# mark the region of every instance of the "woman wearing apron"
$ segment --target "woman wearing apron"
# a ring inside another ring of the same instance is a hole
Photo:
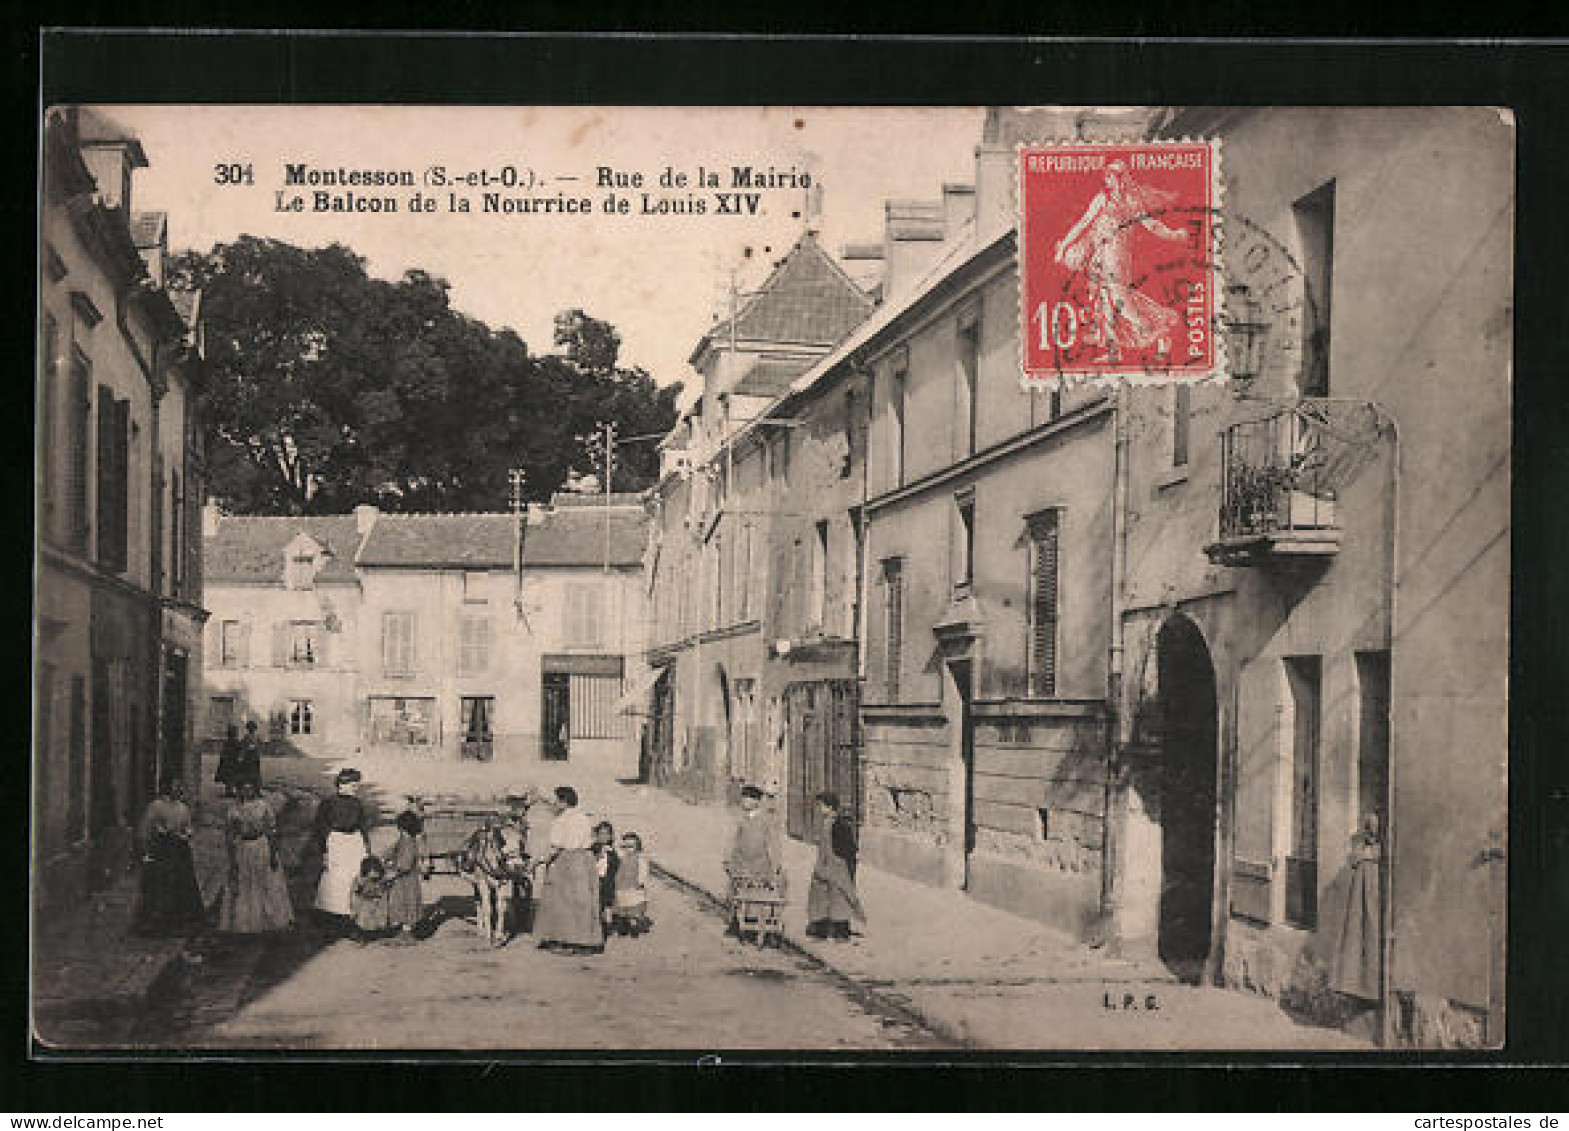
[[[364,805],[357,796],[361,775],[356,769],[346,768],[336,776],[337,794],[321,802],[317,810],[315,827],[324,862],[317,890],[316,908],[346,925],[352,910],[352,893],[355,882],[359,879],[361,863],[369,853],[369,816]]]

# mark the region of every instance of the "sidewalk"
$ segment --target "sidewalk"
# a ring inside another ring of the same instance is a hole
[[[1157,960],[1112,957],[1050,927],[976,901],[961,892],[921,885],[867,866],[857,872],[858,887],[870,920],[851,944],[807,937],[804,908],[815,852],[812,846],[785,838],[790,901],[785,914],[786,941],[840,975],[910,1010],[950,1041],[979,1048],[1040,1049],[1370,1049],[1339,1031],[1297,1025],[1269,999],[1236,991],[1180,984]],[[623,828],[642,830],[654,862],[675,877],[717,899],[727,890],[721,859],[737,814],[733,810],[689,803],[649,786],[622,786],[601,805],[588,804]]]
[[[32,998],[35,1036],[43,1045],[67,1049],[119,1043],[112,1039],[143,1012],[161,977],[185,954],[192,939],[140,937],[131,930],[139,889],[139,872],[128,862],[110,886],[91,895],[84,903],[35,923],[32,968]],[[204,759],[200,805],[194,806],[192,852],[204,902],[210,907],[219,896],[228,870],[222,824],[225,800],[211,779],[216,759]],[[307,779],[320,776],[319,763],[284,767],[285,760],[264,760],[264,797],[280,816],[288,807],[316,796]],[[286,857],[285,867],[296,863]]]

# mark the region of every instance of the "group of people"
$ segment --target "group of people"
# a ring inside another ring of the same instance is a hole
[[[849,942],[852,938],[852,921],[864,923],[866,919],[855,882],[858,842],[854,823],[842,809],[839,797],[828,790],[815,796],[819,816],[815,837],[816,856],[807,899],[808,936]],[[780,903],[785,899],[787,890],[781,831],[777,819],[763,811],[764,792],[752,784],[741,789],[740,803],[741,811],[724,864],[729,881],[731,910],[729,932],[740,934],[735,912],[740,892],[771,891]]]
[[[560,786],[544,802],[552,812],[547,847],[535,866],[541,873],[533,933],[542,949],[565,954],[597,954],[611,935],[637,937],[652,929],[648,899],[650,867],[640,834],[628,830],[618,838],[610,821],[589,822],[572,787]],[[335,793],[318,804],[313,828],[322,866],[316,889],[315,910],[334,929],[363,941],[383,939],[409,944],[426,913],[421,883],[423,817],[412,808],[398,814],[396,842],[384,854],[372,851],[372,814],[359,795],[361,772],[348,767],[336,774]],[[255,934],[292,928],[295,918],[280,852],[276,813],[260,793],[259,773],[240,772],[219,777],[235,794],[223,820],[228,867],[216,914],[216,928],[224,933]],[[147,809],[140,828],[143,871],[136,926],[145,933],[193,933],[209,923],[191,851],[192,817],[180,780],[170,780]],[[866,920],[855,885],[857,850],[855,828],[832,793],[818,794],[817,856],[808,893],[808,935],[848,941],[852,922]],[[781,829],[776,818],[762,810],[763,791],[749,784],[741,791],[741,813],[725,861],[733,901],[737,886],[761,884],[784,900],[786,885]]]
[[[261,783],[261,745],[256,721],[246,722],[244,738],[240,737],[237,726],[228,725],[221,748],[215,779],[223,788],[225,797],[235,797],[241,785],[248,782],[259,790]]]

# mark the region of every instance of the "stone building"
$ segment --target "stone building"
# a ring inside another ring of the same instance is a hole
[[[39,357],[37,416],[34,766],[36,890],[43,900],[65,899],[124,865],[130,832],[160,778],[182,777],[194,785],[198,768],[190,752],[196,679],[201,666],[201,563],[196,518],[203,489],[200,432],[194,400],[200,382],[198,296],[165,289],[166,217],[134,210],[135,171],[149,164],[138,139],[101,113],[79,107],[51,111],[45,122],[40,226]]]
[[[1372,818],[1382,839],[1384,1037],[1424,1044],[1494,1044],[1502,1039],[1505,903],[1513,128],[1495,110],[1275,110],[1170,113],[1160,127],[1169,136],[1218,135],[1224,140],[1226,274],[1233,380],[1225,387],[1138,391],[1125,405],[1126,463],[1117,611],[1123,668],[1113,915],[1121,938],[1151,940],[1162,954],[1230,984],[1300,999],[1319,993],[1354,831]]]
[[[702,445],[710,392],[669,441],[651,552],[657,647],[675,766],[711,742],[710,765],[775,782],[790,810],[824,784],[854,798],[865,862],[1032,915],[1121,950],[1158,956],[1180,977],[1261,992],[1321,1018],[1348,1011],[1325,984],[1354,831],[1376,829],[1381,894],[1376,1022],[1386,1043],[1492,1045],[1503,1038],[1513,129],[1494,110],[1259,110],[990,111],[977,153],[974,194],[949,187],[941,203],[890,202],[882,249],[856,248],[856,273],[880,302],[723,443]],[[1226,384],[1021,390],[1015,147],[1022,142],[1188,136],[1223,138]],[[757,717],[730,688],[743,654],[763,697],[763,760],[734,728]],[[735,556],[715,534],[744,513],[767,535]],[[849,700],[810,697],[839,683]]]
[[[640,681],[644,627],[642,565],[646,517],[636,497],[556,495],[548,506],[532,506],[521,524],[510,514],[394,514],[360,506],[352,515],[290,518],[206,516],[210,625],[206,732],[218,739],[228,725],[258,720],[266,738],[312,753],[510,761],[569,760],[610,775],[635,776],[639,738],[634,720],[619,709],[627,681]]]

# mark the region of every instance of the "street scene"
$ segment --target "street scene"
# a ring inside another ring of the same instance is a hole
[[[36,1050],[851,1052],[1464,1049],[1499,1047],[1505,1027],[1513,122],[1489,108],[360,108],[52,107],[44,119],[38,393],[31,1017]]]

